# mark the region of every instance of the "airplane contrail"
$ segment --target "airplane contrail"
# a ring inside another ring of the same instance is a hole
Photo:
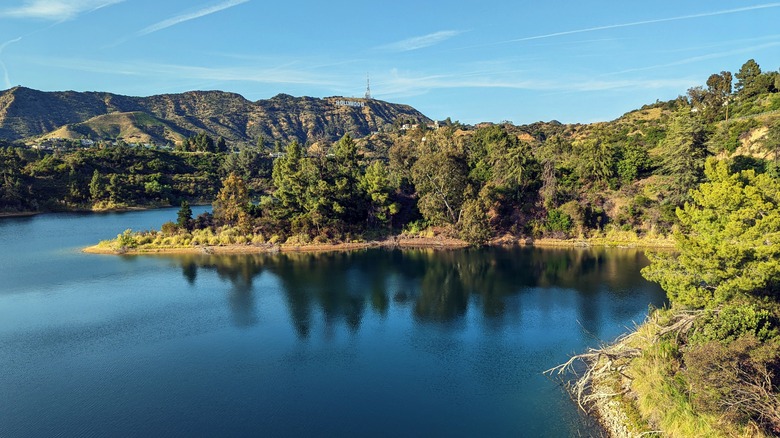
[[[730,14],[772,8],[780,7],[780,3],[768,3],[744,7],[703,13],[686,15],[625,23],[600,26],[559,32],[507,40],[499,43],[505,43],[529,41],[567,35],[591,32],[618,28],[631,27],[665,22],[676,21]]]

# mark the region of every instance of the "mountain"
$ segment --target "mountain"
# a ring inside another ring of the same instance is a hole
[[[362,137],[396,123],[407,121],[430,123],[430,119],[410,106],[390,103],[374,99],[294,97],[282,93],[270,99],[252,102],[237,94],[219,91],[194,91],[145,97],[132,97],[103,92],[45,92],[22,87],[14,87],[0,93],[0,138],[11,141],[53,137],[73,139],[90,138],[95,140],[120,138],[127,142],[164,144],[177,142],[202,131],[215,138],[220,136],[233,143],[255,143],[260,136],[269,141],[289,142],[295,140],[302,142],[333,141],[348,133],[356,137]]]

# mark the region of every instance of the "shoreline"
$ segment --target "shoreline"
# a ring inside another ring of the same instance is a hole
[[[293,253],[310,253],[359,250],[371,248],[418,248],[457,249],[469,247],[467,242],[456,239],[421,238],[393,238],[381,241],[374,241],[346,243],[308,244],[304,245],[286,244],[238,245],[173,247],[163,248],[133,248],[121,250],[95,245],[83,248],[82,252],[92,254],[125,255],[174,254],[255,254],[284,252]]]
[[[123,213],[130,212],[147,211],[172,208],[178,208],[172,204],[170,205],[159,205],[137,206],[116,207],[108,208],[77,208],[61,210],[28,211],[18,212],[0,212],[0,218],[26,217],[38,215],[65,213],[92,213],[96,214],[111,213]],[[190,204],[191,207],[212,205],[207,202],[199,202]]]
[[[5,218],[31,217],[42,213],[40,212],[29,211],[27,212],[0,212],[0,219]]]
[[[171,254],[255,254],[285,252],[300,253],[312,253],[361,250],[371,248],[405,248],[456,249],[469,248],[470,244],[460,239],[437,237],[414,237],[394,236],[387,239],[362,242],[351,242],[312,244],[265,244],[257,245],[247,244],[165,247],[147,248],[130,248],[116,249],[98,244],[83,248],[82,252],[92,254],[124,255]],[[498,247],[511,247],[570,248],[602,248],[668,250],[673,248],[673,241],[667,240],[609,241],[605,238],[583,239],[553,239],[549,238],[535,239],[510,238],[504,237],[492,241],[485,246]]]

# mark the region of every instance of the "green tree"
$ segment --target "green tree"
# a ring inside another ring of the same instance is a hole
[[[95,169],[89,186],[90,196],[93,202],[96,202],[102,199],[104,195],[104,186],[100,172],[96,169]]]
[[[780,169],[780,121],[776,121],[770,125],[766,133],[761,142],[767,152],[769,152],[773,162],[773,172],[777,173]]]
[[[360,184],[362,172],[359,162],[359,158],[356,144],[349,134],[347,134],[334,145],[333,152],[334,156],[328,174],[333,178],[333,183],[328,186],[331,200],[331,209],[336,215],[335,219],[343,223],[352,225],[364,222],[367,216],[368,204],[365,192]]]
[[[580,173],[584,178],[593,181],[606,181],[614,175],[614,163],[615,149],[612,144],[608,141],[603,132],[597,131],[589,138],[574,143],[574,149],[578,156],[578,162]]]
[[[412,166],[412,179],[418,194],[418,208],[427,221],[433,224],[441,224],[448,223],[453,225],[458,222],[467,182],[468,168],[463,157],[435,146],[433,148],[426,150]]]
[[[228,150],[227,144],[225,140],[222,136],[218,137],[218,138],[214,147],[214,152],[227,152]]]
[[[252,185],[252,180],[260,178],[268,178],[270,175],[270,170],[272,166],[271,160],[261,151],[250,147],[240,146],[238,153],[228,153],[225,157],[221,167],[221,171],[226,175],[232,172],[237,174],[243,178],[248,184]]]
[[[699,308],[718,305],[739,294],[772,296],[777,300],[780,290],[780,188],[778,181],[765,174],[758,174],[752,169],[730,174],[728,162],[707,160],[705,172],[709,181],[692,192],[692,201],[676,211],[682,228],[674,234],[677,252],[673,254],[649,254],[652,264],[642,271],[647,279],[657,282],[663,287],[674,304]]]
[[[733,78],[731,72],[723,71],[719,74],[711,74],[706,83],[708,88],[707,102],[708,106],[707,111],[713,116],[709,119],[712,120],[727,110],[728,100],[732,92],[732,86]]]
[[[272,194],[276,201],[274,205],[274,215],[280,220],[287,221],[305,212],[304,204],[310,172],[309,166],[306,159],[303,155],[303,150],[299,142],[295,141],[287,145],[283,155],[274,161],[272,173],[272,179],[275,190]]]
[[[192,230],[193,220],[193,213],[191,208],[188,202],[185,200],[181,202],[181,206],[177,214],[177,224],[180,228],[188,230]]]
[[[492,234],[486,208],[482,204],[478,199],[469,199],[464,202],[458,227],[459,234],[460,238],[473,245],[483,245],[489,241]]]
[[[740,69],[735,75],[737,82],[735,88],[738,97],[747,98],[757,95],[766,90],[762,90],[762,79],[761,81],[762,72],[760,67],[754,59],[749,59]]]
[[[617,174],[625,185],[637,179],[639,175],[649,167],[649,156],[646,148],[637,141],[636,137],[630,137],[628,141],[621,147],[619,155],[621,157],[617,163]]]
[[[382,162],[376,161],[367,167],[364,174],[361,179],[360,184],[369,199],[368,220],[369,226],[387,226],[390,222],[391,218],[400,211],[400,205],[392,200],[392,196],[394,189],[390,181],[386,167]]]
[[[688,198],[688,191],[696,187],[703,175],[704,162],[708,153],[706,146],[706,133],[700,119],[693,114],[688,107],[681,107],[674,115],[665,138],[660,145],[662,154],[659,172],[670,177],[669,195],[673,203],[680,204]]]
[[[541,146],[537,150],[537,159],[541,165],[541,172],[540,176],[541,182],[541,186],[539,190],[539,194],[546,208],[551,208],[555,206],[558,193],[558,166],[561,160],[562,155],[570,149],[570,145],[564,141],[560,135],[554,135],[547,138]]]
[[[106,190],[108,191],[110,201],[115,204],[124,203],[126,200],[126,189],[122,180],[119,174],[114,173],[110,176],[108,185]]]

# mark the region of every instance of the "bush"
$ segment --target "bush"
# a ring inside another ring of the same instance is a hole
[[[545,225],[546,230],[552,233],[559,233],[568,234],[572,227],[572,220],[570,216],[559,209],[553,209],[548,211],[548,213]]]
[[[408,235],[415,236],[419,235],[422,231],[427,228],[426,222],[422,219],[408,223],[404,228],[403,233]]]
[[[780,374],[780,344],[776,339],[772,342],[763,342],[749,333],[728,344],[714,340],[690,348],[683,357],[686,367],[683,374],[689,386],[690,397],[695,407],[704,412],[725,416],[729,420],[743,425],[749,422],[756,422],[772,435],[780,434],[780,405],[777,392]]]
[[[459,225],[459,237],[472,245],[483,245],[489,241],[492,233],[489,224],[489,219],[485,211],[477,200],[467,200],[464,204],[461,214]]]
[[[752,336],[762,341],[777,337],[779,333],[777,317],[768,310],[760,308],[756,305],[730,304],[723,307],[720,311],[710,310],[701,318],[697,321],[694,333],[691,338],[692,344],[700,344],[712,341],[718,341],[725,344],[732,342],[746,335]]]
[[[169,221],[164,223],[163,223],[161,227],[161,232],[166,236],[171,236],[175,234],[179,231],[179,229],[176,223]]]
[[[137,243],[131,229],[127,229],[122,233],[117,235],[117,243],[120,248],[133,248],[137,246]]]

